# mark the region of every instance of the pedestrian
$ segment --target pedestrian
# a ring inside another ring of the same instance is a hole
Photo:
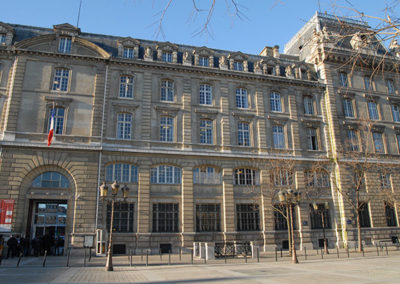
[[[17,250],[18,242],[16,238],[12,235],[11,236],[7,242],[8,249],[7,253],[7,257],[8,259],[10,255],[10,253],[12,258],[16,256],[17,254]]]
[[[20,252],[21,252],[23,256],[27,256],[29,252],[29,243],[28,239],[27,239],[23,237],[21,237],[20,240],[19,244],[20,248]]]
[[[4,239],[2,235],[0,235],[0,262],[3,255],[4,243]]]
[[[40,253],[40,240],[35,237],[34,237],[31,242],[31,245],[33,249],[33,253],[35,257],[38,257]]]

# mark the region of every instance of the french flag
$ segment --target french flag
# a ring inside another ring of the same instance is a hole
[[[50,146],[51,145],[54,133],[54,124],[55,122],[54,107],[51,112],[51,116],[50,125],[48,136],[48,146]]]

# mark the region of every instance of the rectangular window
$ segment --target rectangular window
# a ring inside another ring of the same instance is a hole
[[[242,71],[244,70],[243,63],[244,62],[238,61],[234,61],[233,65],[233,69],[237,71]]]
[[[373,101],[369,101],[368,104],[369,118],[372,120],[378,120],[379,118],[379,116],[377,108],[377,104],[374,102]]]
[[[287,210],[287,206],[278,204],[277,203],[274,207],[274,225],[275,230],[280,231],[287,231],[288,229],[288,221],[286,217],[287,216],[289,216],[289,210]],[[297,229],[296,214],[295,206],[293,206],[292,209],[293,225],[294,229]]]
[[[256,204],[237,204],[236,206],[237,220],[237,231],[256,231],[260,230],[259,210],[259,206]]]
[[[133,90],[134,82],[133,77],[129,76],[121,76],[120,79],[119,98],[133,98]]]
[[[369,212],[368,203],[362,203],[360,206],[359,210],[360,222],[360,226],[363,227],[370,227],[370,217]]]
[[[392,109],[393,121],[396,122],[400,122],[400,107],[397,105],[392,105]]]
[[[389,94],[393,94],[395,92],[393,80],[389,79],[387,81],[386,79],[386,83],[387,89]]]
[[[270,95],[270,108],[272,112],[282,112],[281,97],[279,93],[273,92]]]
[[[277,149],[284,149],[285,147],[285,142],[284,127],[279,125],[275,125],[272,127],[273,133],[273,140],[274,148]]]
[[[200,143],[205,144],[213,144],[213,122],[212,120],[202,119],[200,121]]]
[[[366,90],[372,90],[372,82],[370,76],[365,76],[364,79],[364,86]]]
[[[64,117],[65,113],[65,109],[63,108],[56,107],[56,108],[50,110],[49,120],[48,125],[48,131],[46,132],[49,132],[51,125],[51,121],[52,115],[54,112],[54,134],[62,134],[63,132]]]
[[[348,74],[345,72],[341,72],[339,73],[340,79],[340,85],[343,87],[348,87]]]
[[[181,169],[177,167],[164,165],[160,165],[160,166],[152,168],[150,180],[152,184],[181,184]]]
[[[61,37],[59,41],[59,47],[58,51],[62,53],[69,54],[71,49],[71,38],[67,37]]]
[[[122,139],[131,139],[132,119],[132,115],[127,113],[119,113],[117,117],[118,121],[117,122],[117,138]]]
[[[217,232],[221,231],[220,221],[221,217],[221,215],[220,204],[197,204],[196,207],[196,232]]]
[[[199,66],[201,66],[208,67],[209,65],[209,57],[200,56],[199,59]]]
[[[400,134],[396,134],[397,141],[398,147],[398,151],[400,155]]]
[[[311,150],[318,150],[318,139],[317,132],[315,128],[308,128],[306,129],[307,137],[307,141],[308,149]]]
[[[173,118],[169,117],[161,117],[160,120],[160,141],[173,142]]]
[[[304,102],[304,113],[308,115],[312,115],[314,114],[313,99],[313,98],[309,96],[305,96],[303,100]]]
[[[385,210],[386,222],[388,227],[397,226],[397,222],[396,213],[395,209],[393,205],[387,202],[384,202]]]
[[[376,153],[384,153],[384,146],[383,142],[382,133],[377,132],[373,132],[373,138],[375,150]]]
[[[250,146],[250,139],[249,128],[249,124],[244,122],[239,122],[238,125],[238,145],[243,146]]]
[[[160,96],[161,101],[166,101],[173,102],[174,100],[174,82],[170,80],[163,80],[161,83],[161,98]]]
[[[154,203],[153,206],[153,232],[178,232],[179,216],[179,204],[173,203]]]
[[[390,174],[382,173],[380,173],[381,188],[384,189],[390,189],[391,187],[391,183]]]
[[[239,108],[248,108],[248,97],[247,90],[242,88],[237,88],[236,91],[236,107]]]
[[[284,187],[289,186],[293,184],[293,176],[292,172],[286,169],[275,169],[271,172],[271,176],[272,184],[277,187]]]
[[[331,225],[329,213],[329,209],[325,208],[325,204],[317,204],[318,208],[316,211],[314,207],[311,203],[310,206],[310,213],[311,229],[321,229],[325,228],[326,229],[330,229]]]
[[[234,184],[237,185],[258,185],[259,183],[257,172],[253,169],[249,169],[242,168],[238,169],[235,169],[234,176]]]
[[[172,62],[172,53],[170,52],[163,52],[162,55],[162,61],[167,62]]]
[[[344,116],[350,118],[354,118],[353,101],[350,99],[345,99],[343,100]]]
[[[134,232],[134,203],[116,202],[115,203],[114,207],[113,230],[115,232]],[[109,203],[107,206],[107,230],[109,231],[110,229],[111,211],[111,206]]]
[[[6,39],[6,35],[4,34],[0,34],[0,44],[1,44],[5,43]]]
[[[123,50],[123,58],[133,59],[134,57],[134,49],[129,47],[124,47]]]
[[[200,104],[207,105],[212,105],[212,88],[210,85],[204,84],[202,84],[201,83],[199,91],[200,89],[199,100]]]
[[[357,133],[353,130],[348,130],[347,133],[347,140],[350,152],[351,151],[359,151],[359,145]]]
[[[65,92],[68,90],[69,76],[69,69],[63,68],[58,68],[56,69],[55,69],[53,85],[52,90],[57,91],[61,91]]]

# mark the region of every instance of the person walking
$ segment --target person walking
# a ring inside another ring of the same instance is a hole
[[[16,238],[12,235],[11,236],[7,242],[8,249],[7,253],[7,257],[8,259],[10,255],[10,253],[12,258],[16,256],[17,254],[17,250],[18,242]]]

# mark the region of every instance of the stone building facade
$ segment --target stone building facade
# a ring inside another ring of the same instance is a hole
[[[283,55],[277,47],[265,47],[259,55],[112,36],[85,33],[68,24],[56,25],[51,29],[0,23],[0,108],[1,114],[0,199],[14,201],[11,232],[32,237],[48,234],[65,239],[65,246],[82,247],[89,236],[93,237],[97,252],[104,253],[110,216],[108,201],[99,198],[99,185],[105,180],[109,186],[114,179],[130,188],[127,200],[118,195],[114,223],[114,250],[124,252],[134,249],[150,248],[154,251],[192,246],[193,241],[257,243],[266,250],[287,246],[287,222],[278,207],[276,192],[289,188],[304,192],[302,201],[295,209],[296,240],[301,248],[319,247],[322,236],[321,217],[311,208],[314,202],[324,209],[326,233],[330,247],[347,245],[355,239],[353,210],[339,195],[336,187],[351,187],[351,181],[340,178],[341,171],[347,171],[337,162],[336,171],[329,174],[315,171],[315,165],[342,156],[344,128],[340,96],[353,96],[360,114],[365,103],[356,77],[352,77],[351,91],[343,95],[339,83],[336,61],[320,60],[320,49],[304,49],[299,53],[294,47],[297,43],[292,41]],[[385,146],[385,157],[391,156],[390,165],[397,162],[399,151],[395,138],[396,124],[389,119],[391,102],[396,102],[397,74],[392,73],[393,95],[381,91],[383,83],[375,81],[373,97],[383,101],[378,114],[384,119]],[[398,223],[395,209],[395,226],[385,224],[385,208],[377,201],[371,202],[369,238],[387,238],[398,235]],[[55,138],[51,146],[46,145],[51,116],[55,119]],[[396,170],[389,177],[394,190],[400,175]],[[377,187],[376,176],[366,178],[367,188]],[[303,30],[304,41],[309,34],[310,21]]]

